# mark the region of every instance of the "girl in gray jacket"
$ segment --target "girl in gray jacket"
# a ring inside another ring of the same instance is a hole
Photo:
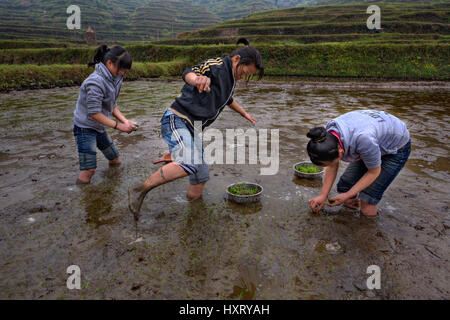
[[[105,130],[106,126],[123,132],[130,133],[136,128],[136,123],[127,119],[120,111],[116,104],[121,88],[123,77],[132,65],[132,59],[128,52],[119,46],[109,49],[106,45],[102,45],[97,50],[93,61],[89,66],[95,66],[95,70],[82,84],[74,113],[74,126],[73,130],[77,145],[79,155],[80,173],[76,183],[81,184],[85,184],[89,183],[96,170],[96,149],[98,148],[109,161],[110,165],[115,165],[120,164],[119,153],[117,149]],[[117,120],[110,119],[112,114]]]

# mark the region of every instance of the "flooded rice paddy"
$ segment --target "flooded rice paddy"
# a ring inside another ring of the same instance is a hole
[[[141,81],[124,83],[118,106],[126,116],[140,124],[140,129],[130,135],[110,130],[110,134],[121,154],[122,165],[110,168],[100,151],[97,156],[98,168],[90,186],[75,186],[78,169],[78,157],[72,131],[72,118],[79,87],[0,94],[0,298],[7,299],[374,299],[450,299],[449,197],[450,83],[312,82],[279,79],[239,85],[234,97],[258,120],[255,129],[280,129],[280,169],[276,176],[260,176],[260,165],[214,165],[202,199],[190,202],[185,197],[188,177],[151,191],[145,200],[139,221],[135,222],[127,207],[127,187],[134,182],[143,180],[160,166],[151,164],[169,150],[161,137],[159,121],[164,111],[179,94],[183,82],[172,80]],[[307,130],[348,111],[367,108],[384,110],[395,115],[406,122],[411,132],[413,151],[405,168],[386,193],[380,205],[380,215],[375,219],[361,217],[359,212],[341,208],[328,208],[316,215],[310,212],[307,201],[320,192],[321,181],[302,180],[294,177],[292,165],[306,159]],[[239,181],[255,182],[265,187],[261,202],[250,206],[234,205],[224,200],[226,186]],[[227,108],[211,127],[219,129],[253,127],[250,123]],[[366,288],[367,268],[370,264],[381,267],[381,289],[372,291]],[[77,264],[81,270],[81,290],[70,290],[66,288],[67,267]]]

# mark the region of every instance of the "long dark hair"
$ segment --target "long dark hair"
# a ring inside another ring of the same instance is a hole
[[[245,38],[239,38],[236,44],[244,44],[244,46],[238,48],[232,52],[230,56],[231,58],[238,55],[240,56],[240,60],[237,66],[238,67],[241,65],[250,65],[254,64],[258,72],[258,81],[264,76],[264,68],[262,65],[262,58],[260,52],[255,48],[251,46],[249,41]]]
[[[94,66],[98,63],[103,62],[106,66],[106,62],[109,60],[118,67],[118,70],[125,69],[130,70],[132,65],[132,59],[129,53],[123,48],[119,46],[116,46],[111,49],[106,45],[104,44],[98,47],[95,53],[94,57],[93,62],[88,63],[88,67]]]
[[[308,132],[307,137],[311,139],[307,146],[307,151],[311,161],[313,163],[320,166],[323,166],[325,162],[329,162],[334,160],[339,157],[339,152],[338,148],[339,142],[336,136],[327,131],[324,127],[315,127]]]

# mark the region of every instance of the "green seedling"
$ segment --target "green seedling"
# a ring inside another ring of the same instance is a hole
[[[254,187],[243,183],[244,184],[237,184],[233,186],[228,189],[229,192],[235,195],[240,195],[244,196],[253,195],[257,194],[259,192],[259,188],[258,187]]]
[[[296,170],[301,172],[303,173],[307,173],[311,174],[315,173],[319,173],[323,170],[320,167],[312,164],[299,164],[295,166]]]

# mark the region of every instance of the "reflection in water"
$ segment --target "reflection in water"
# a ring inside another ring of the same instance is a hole
[[[292,182],[299,186],[300,186],[308,188],[320,188],[322,185],[322,180],[321,178],[309,179],[302,179],[295,176],[294,177],[292,180]]]
[[[246,281],[246,280],[241,278],[240,281],[240,285],[235,285],[233,288],[233,293],[227,298],[233,299],[248,300],[252,300],[255,295],[256,289],[256,287],[254,283]]]
[[[119,217],[116,215],[111,215],[117,207],[116,205],[119,199],[119,195],[117,191],[118,188],[121,184],[121,175],[122,169],[118,166],[110,166],[104,173],[102,176],[103,181],[98,184],[92,184],[81,186],[84,206],[86,213],[86,222],[89,223],[94,224],[96,228],[100,227],[102,225],[114,224]]]
[[[242,204],[235,203],[231,201],[226,201],[226,209],[231,211],[231,212],[243,215],[250,215],[255,214],[261,211],[263,207],[263,206],[259,201],[258,203]]]

